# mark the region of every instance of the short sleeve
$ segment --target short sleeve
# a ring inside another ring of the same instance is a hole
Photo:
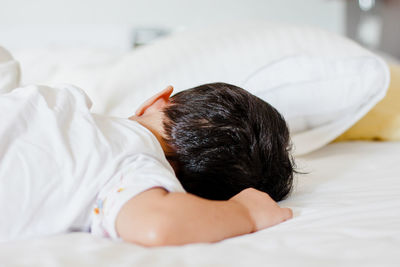
[[[185,192],[185,191],[174,173],[172,168],[167,161],[163,162],[156,158],[149,155],[139,154],[125,160],[124,165],[121,169],[101,190],[97,196],[95,204],[92,210],[91,232],[93,235],[107,237],[114,239],[120,240],[115,228],[115,223],[117,215],[124,204],[129,200],[140,193],[155,187],[161,187],[170,192]]]

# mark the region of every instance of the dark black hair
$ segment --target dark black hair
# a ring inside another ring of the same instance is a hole
[[[284,199],[290,192],[293,184],[294,162],[290,152],[291,148],[288,128],[284,119],[275,108],[264,101],[241,88],[227,83],[210,83],[180,92],[171,97],[171,103],[163,111],[167,118],[163,122],[166,135],[166,141],[175,153],[166,157],[177,165],[176,175],[187,192],[209,199],[220,200],[227,200],[245,188],[252,187],[267,193],[276,201]]]

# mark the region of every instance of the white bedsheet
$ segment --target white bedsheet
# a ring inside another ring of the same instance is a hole
[[[81,266],[85,265],[98,266],[276,266],[400,266],[400,142],[390,143],[376,143],[356,142],[332,144],[307,156],[298,159],[301,170],[311,172],[298,178],[296,189],[289,198],[280,204],[294,209],[294,219],[268,229],[252,234],[229,239],[215,244],[196,244],[179,247],[147,248],[125,243],[115,243],[105,239],[96,238],[84,233],[75,233],[34,240],[0,244],[0,266]]]

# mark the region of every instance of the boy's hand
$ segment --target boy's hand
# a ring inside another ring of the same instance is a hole
[[[292,218],[293,214],[291,209],[287,208],[281,208],[268,194],[253,188],[247,188],[236,195],[229,200],[234,201],[239,203],[247,210],[250,217],[253,223],[253,232],[275,225]]]

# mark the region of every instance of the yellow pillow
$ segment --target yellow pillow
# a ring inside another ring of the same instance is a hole
[[[395,141],[400,141],[400,65],[390,65],[391,80],[387,95],[371,110],[360,120],[354,125],[335,140],[334,142],[340,141],[353,140]]]

